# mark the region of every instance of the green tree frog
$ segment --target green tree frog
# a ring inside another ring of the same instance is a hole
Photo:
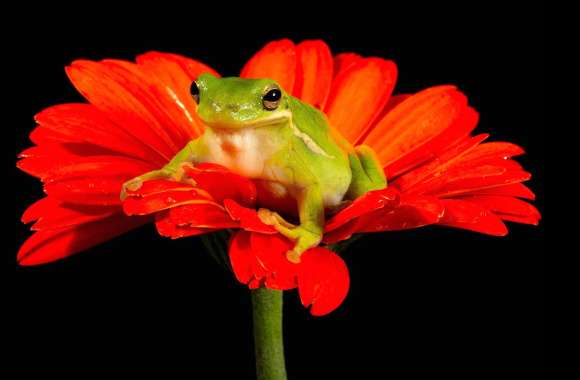
[[[143,181],[164,178],[181,180],[183,163],[213,163],[221,165],[238,174],[253,179],[258,189],[259,216],[264,223],[271,225],[281,234],[294,242],[294,247],[286,255],[291,262],[298,263],[303,252],[319,244],[323,233],[325,212],[336,209],[371,190],[386,188],[386,180],[383,170],[371,148],[363,145],[355,148],[330,126],[324,113],[285,92],[275,81],[268,79],[244,79],[236,77],[218,78],[210,74],[202,74],[191,84],[191,93],[198,105],[197,114],[207,127],[201,136],[191,141],[164,167],[137,177],[123,184],[122,199],[127,189],[134,191],[140,188]],[[272,209],[280,211],[288,218],[296,218],[299,224],[293,224]]]

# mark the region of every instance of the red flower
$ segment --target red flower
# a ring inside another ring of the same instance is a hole
[[[222,229],[235,229],[230,244],[230,260],[236,277],[251,288],[262,286],[277,289],[298,288],[302,303],[316,315],[328,313],[338,306],[347,294],[349,285],[348,270],[340,257],[326,248],[318,247],[305,252],[299,265],[291,263],[284,256],[292,243],[261,222],[256,211],[256,189],[252,181],[217,165],[207,164],[186,167],[186,182],[148,181],[136,192],[130,192],[123,205],[118,198],[122,183],[143,173],[162,167],[190,140],[200,135],[204,128],[196,115],[196,105],[189,93],[190,83],[203,72],[217,73],[204,64],[178,55],[153,52],[137,57],[137,63],[114,60],[97,62],[78,60],[66,69],[69,79],[90,104],[65,104],[48,108],[35,117],[39,125],[29,137],[37,145],[22,152],[18,167],[42,180],[47,197],[30,206],[21,219],[26,223],[36,221],[32,228],[35,232],[24,244],[17,255],[21,265],[41,264],[74,254],[155,219],[159,234],[175,238],[196,235]],[[478,113],[467,104],[467,98],[453,86],[436,86],[415,94],[391,95],[396,81],[397,69],[394,63],[380,58],[364,58],[352,53],[333,55],[322,41],[306,41],[296,45],[287,39],[270,43],[250,59],[241,72],[241,77],[266,77],[276,80],[288,92],[324,111],[332,125],[355,146],[365,144],[373,148],[384,167],[389,183],[387,189],[369,192],[327,219],[323,243],[338,243],[356,233],[407,229],[432,224],[451,226],[493,235],[505,235],[508,231],[503,221],[537,224],[540,218],[538,211],[525,201],[535,199],[533,194],[523,183],[531,177],[512,157],[524,153],[519,146],[503,142],[482,143],[488,135],[470,135],[478,122]]]

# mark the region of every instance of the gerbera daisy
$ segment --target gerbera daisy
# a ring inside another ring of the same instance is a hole
[[[333,215],[327,215],[321,247],[307,250],[299,264],[289,262],[285,255],[293,243],[279,234],[258,215],[259,201],[255,182],[216,164],[184,165],[184,181],[150,180],[136,191],[131,191],[123,204],[119,196],[122,184],[132,178],[163,167],[190,141],[201,135],[205,127],[197,115],[195,102],[190,92],[191,83],[203,73],[218,74],[204,63],[173,54],[150,52],[137,57],[136,63],[117,60],[75,61],[66,70],[72,83],[90,104],[62,104],[48,108],[35,116],[38,126],[29,137],[37,145],[22,152],[17,167],[41,179],[47,196],[28,208],[21,219],[26,223],[34,221],[34,232],[17,254],[20,265],[35,265],[63,258],[91,247],[155,219],[159,234],[175,238],[203,234],[223,229],[230,231],[229,260],[238,280],[253,288],[290,289],[298,287],[302,302],[316,315],[326,314],[338,306],[348,291],[348,271],[342,259],[331,250],[358,233],[406,229],[435,223],[495,235],[505,235],[508,231],[503,221],[537,224],[540,216],[537,210],[524,200],[535,196],[523,183],[531,177],[511,157],[524,153],[520,147],[506,142],[483,142],[488,135],[471,135],[479,116],[455,86],[437,86],[412,94],[393,95],[398,67],[391,61],[349,53],[333,56],[323,41],[305,41],[296,45],[288,39],[269,43],[249,60],[242,70],[241,78],[272,78],[288,93],[324,112],[330,124],[354,146],[366,145],[374,150],[384,169],[388,184],[385,189],[368,192]]]

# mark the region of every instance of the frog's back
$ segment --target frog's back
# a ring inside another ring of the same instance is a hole
[[[318,183],[322,186],[325,205],[329,207],[338,204],[342,199],[350,184],[351,174],[347,153],[338,141],[324,114],[310,105],[304,103],[290,96],[289,102],[293,117],[292,124],[293,132],[297,139],[296,147],[297,153],[301,156],[308,171],[312,173]]]

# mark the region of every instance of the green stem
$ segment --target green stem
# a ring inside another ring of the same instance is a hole
[[[279,290],[273,290],[265,288],[259,288],[252,291],[253,317],[253,323],[256,359],[257,380],[287,380],[286,374],[283,343],[282,315],[283,303],[283,292]]]

